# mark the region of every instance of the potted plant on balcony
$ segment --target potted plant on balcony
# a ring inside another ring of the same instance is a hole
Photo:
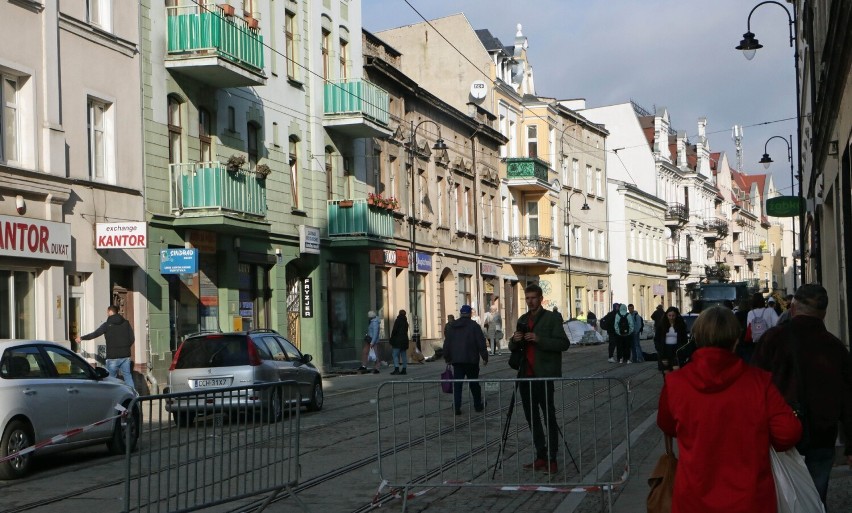
[[[235,173],[242,169],[246,162],[246,157],[243,155],[231,155],[225,164],[227,169],[229,173]]]
[[[221,8],[224,15],[229,17],[233,17],[235,14],[235,8],[231,5],[227,3],[223,3],[218,6]]]
[[[367,200],[368,205],[373,206],[378,206],[381,196],[377,194],[373,193],[368,193]]]
[[[344,200],[339,200],[337,203],[338,208],[351,208],[355,205],[354,204],[353,200],[349,199],[342,199]]]
[[[392,211],[396,211],[400,208],[400,204],[398,200],[394,197],[391,197],[387,199],[387,208]]]
[[[255,173],[258,179],[262,179],[265,180],[271,173],[271,169],[269,165],[265,164],[258,164],[255,168]]]
[[[259,25],[259,19],[255,18],[250,15],[249,15],[245,17],[245,18],[248,28],[253,29],[258,29]]]

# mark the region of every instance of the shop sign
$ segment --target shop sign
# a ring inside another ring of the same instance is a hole
[[[71,241],[70,225],[63,223],[0,215],[0,256],[10,256],[62,261],[71,261],[70,249]]]
[[[145,222],[121,222],[117,223],[96,223],[96,249],[126,249],[147,248],[147,238],[146,236],[147,226]]]
[[[481,274],[484,275],[497,276],[499,272],[500,267],[493,263],[487,262],[481,262]]]
[[[432,256],[428,254],[424,253],[416,252],[416,271],[428,272],[432,270]]]
[[[389,265],[406,268],[409,266],[409,255],[408,250],[370,250],[370,263],[377,265]]]
[[[320,228],[304,225],[300,225],[299,229],[300,253],[316,254],[320,254]]]
[[[312,286],[312,278],[307,277],[303,279],[302,292],[302,309],[301,316],[304,318],[313,318]]]
[[[191,248],[177,248],[173,249],[165,249],[160,251],[160,274],[192,274],[197,272],[198,268],[198,250]]]

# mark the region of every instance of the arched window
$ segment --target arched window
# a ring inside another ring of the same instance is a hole
[[[183,133],[181,108],[182,106],[180,100],[175,96],[168,96],[168,111],[167,115],[168,119],[169,149],[169,164],[178,164],[182,162]]]

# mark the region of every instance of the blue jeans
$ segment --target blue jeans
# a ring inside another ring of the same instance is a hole
[[[644,362],[644,357],[643,357],[639,333],[635,333],[633,336],[632,350],[633,354],[633,362],[636,363],[640,362]]]
[[[805,458],[805,463],[812,478],[822,501],[825,505],[830,475],[835,456],[835,450],[833,446],[830,448],[811,448],[800,452]]]
[[[458,363],[453,363],[453,379],[459,380],[464,379],[478,379],[480,369],[478,364]],[[473,397],[474,408],[481,411],[484,406],[481,391],[481,385],[477,382],[469,382],[470,390]],[[457,412],[461,409],[462,397],[462,390],[464,383],[460,382],[454,382],[454,407]]]
[[[407,368],[407,352],[405,349],[397,348],[392,348],[392,359],[394,368],[398,367],[398,362],[401,362],[402,368],[405,369]]]
[[[135,386],[132,377],[130,362],[132,362],[128,356],[124,358],[112,359],[106,359],[106,368],[109,373],[109,376],[114,378],[117,377],[117,372],[120,371],[126,384],[135,390]]]

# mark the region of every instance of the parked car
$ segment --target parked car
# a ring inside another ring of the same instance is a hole
[[[199,333],[186,338],[175,353],[169,372],[168,394],[195,391],[213,391],[224,388],[295,380],[300,385],[301,403],[310,411],[320,411],[324,400],[321,374],[313,364],[311,355],[302,353],[288,340],[272,330],[264,329],[245,332],[222,333],[218,332]],[[273,387],[268,389],[269,393],[256,394],[244,389],[232,395],[219,395],[214,397],[213,408],[209,402],[186,399],[168,401],[166,407],[177,425],[184,426],[191,424],[197,415],[214,410],[227,409],[237,412],[247,412],[258,409],[270,411],[274,419],[281,419],[284,409],[279,390]]]
[[[61,345],[52,342],[35,340],[0,340],[0,424],[2,431],[0,442],[0,459],[44,440],[48,440],[71,429],[84,427],[117,415],[116,405],[127,406],[138,394],[121,380],[109,377],[105,368],[94,368],[79,356]],[[128,417],[103,424],[41,448],[37,452],[13,458],[0,464],[0,479],[15,479],[27,474],[34,456],[105,442],[110,452],[116,454],[125,454],[127,429],[131,430],[131,450],[135,449],[142,415],[135,408]]]

